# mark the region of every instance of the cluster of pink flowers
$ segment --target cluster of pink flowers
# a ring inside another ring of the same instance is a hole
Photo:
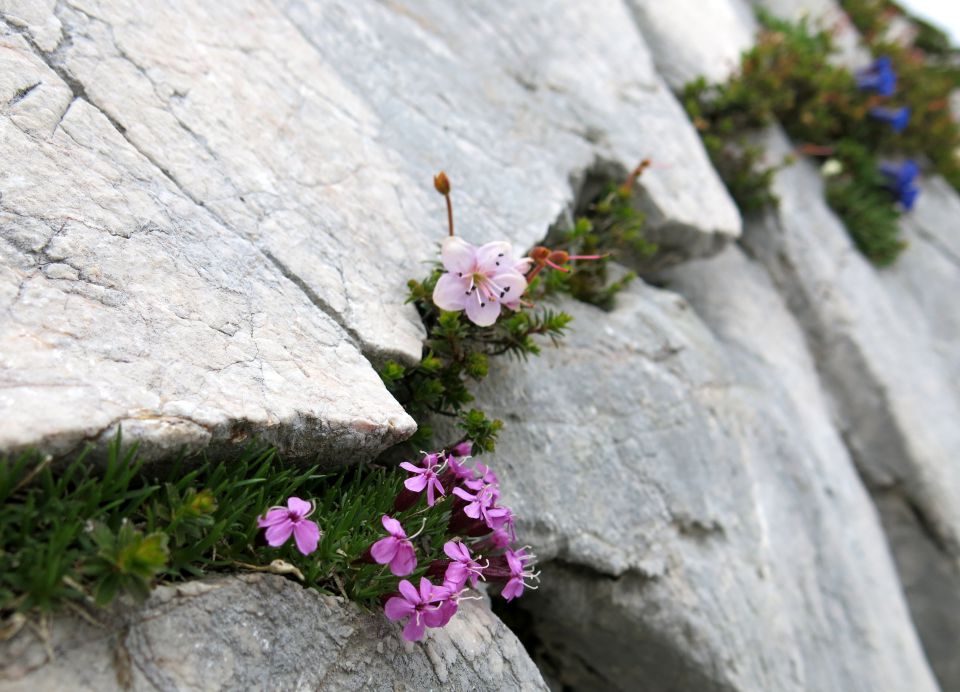
[[[402,511],[412,506],[425,490],[428,510],[439,504],[438,494],[451,503],[447,534],[453,537],[442,546],[446,558],[432,561],[418,587],[405,578],[399,582],[397,594],[385,602],[385,615],[392,620],[407,620],[402,635],[409,641],[421,640],[426,628],[444,627],[456,613],[469,585],[475,588],[480,580],[502,584],[501,595],[508,601],[521,596],[525,588],[533,588],[527,580],[537,581],[539,575],[531,568],[536,557],[523,548],[513,549],[509,546],[516,539],[513,514],[509,508],[499,505],[500,492],[497,478],[493,471],[481,462],[469,467],[470,443],[464,442],[448,453],[441,452],[426,454],[418,465],[406,461],[400,466],[411,474],[395,502],[395,511]],[[417,567],[416,553],[412,539],[396,519],[385,515],[380,519],[388,535],[374,543],[369,550],[370,559],[380,564],[388,565],[392,574],[401,577],[411,574]]]

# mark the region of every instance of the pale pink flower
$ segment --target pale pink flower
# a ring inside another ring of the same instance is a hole
[[[374,543],[370,549],[370,555],[377,564],[389,564],[391,573],[397,576],[405,576],[413,572],[417,563],[415,551],[399,521],[384,514],[381,521],[385,529],[390,535]]]
[[[448,582],[456,586],[456,590],[462,589],[468,580],[475,589],[478,578],[482,573],[482,567],[472,556],[470,549],[460,541],[448,541],[443,546],[444,552],[451,560],[444,577],[444,586],[448,586]]]
[[[470,320],[479,326],[490,326],[498,319],[503,304],[515,310],[519,307],[521,298],[528,285],[523,273],[530,264],[527,260],[514,259],[511,245],[503,241],[488,243],[478,248],[455,236],[444,239],[441,251],[441,258],[446,271],[437,282],[433,294],[433,303],[442,310],[455,311],[464,310]]]
[[[528,568],[527,562],[533,560],[534,556],[527,554],[522,548],[515,551],[507,550],[505,555],[510,574],[508,580],[501,593],[502,597],[508,601],[521,596],[525,587],[536,588],[525,584],[525,579],[531,579],[538,580],[539,574]]]
[[[280,547],[293,535],[297,548],[302,554],[307,555],[315,551],[319,542],[320,532],[319,526],[314,522],[306,519],[314,510],[314,505],[297,497],[289,497],[286,507],[276,506],[269,509],[263,517],[258,517],[258,527],[266,529],[265,536],[268,544],[272,547]]]

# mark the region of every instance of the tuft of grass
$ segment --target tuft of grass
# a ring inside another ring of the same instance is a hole
[[[111,444],[106,465],[98,472],[83,453],[59,470],[33,452],[0,459],[0,499],[4,519],[0,526],[0,614],[52,612],[70,601],[107,605],[120,595],[142,601],[157,581],[175,581],[222,571],[255,570],[302,574],[304,585],[371,605],[382,595],[395,591],[397,580],[385,566],[358,561],[372,543],[385,535],[379,517],[390,513],[413,533],[425,522],[417,543],[420,562],[415,577],[423,574],[431,560],[443,557],[442,544],[453,537],[447,529],[452,501],[444,497],[428,512],[423,498],[401,513],[393,510],[405,474],[374,465],[321,474],[315,468],[285,467],[273,448],[251,446],[233,459],[216,463],[204,458],[182,459],[160,474],[144,469],[133,449],[123,452],[119,437]],[[278,550],[258,544],[257,516],[293,495],[315,502],[314,519],[323,532],[317,551],[306,557],[297,551],[292,540]],[[270,567],[277,558],[288,564],[282,568]]]

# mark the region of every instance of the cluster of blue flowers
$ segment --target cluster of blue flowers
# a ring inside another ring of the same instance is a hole
[[[916,184],[919,168],[915,161],[908,159],[900,163],[883,163],[879,169],[888,182],[888,187],[905,210],[912,209],[920,191]],[[857,85],[861,90],[874,92],[881,97],[887,98],[895,95],[897,84],[897,76],[889,56],[880,56],[869,67],[856,74]],[[888,123],[894,132],[898,134],[904,131],[909,124],[911,112],[908,106],[894,107],[878,105],[869,109],[870,116],[878,120]]]

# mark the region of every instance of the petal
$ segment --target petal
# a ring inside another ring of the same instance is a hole
[[[264,517],[258,517],[258,526],[261,528],[265,528],[289,520],[289,510],[284,507],[276,507],[269,510]]]
[[[471,280],[469,276],[459,277],[449,272],[442,275],[437,282],[432,295],[432,299],[435,305],[442,310],[459,311],[464,309],[467,301],[471,296]]]
[[[315,522],[307,520],[303,520],[295,524],[293,529],[295,542],[298,549],[303,555],[308,555],[316,550],[319,541],[320,533],[319,527]]]
[[[447,600],[435,608],[426,609],[423,613],[422,618],[425,625],[432,628],[438,628],[446,625],[457,611],[457,603],[451,600]]]
[[[425,626],[421,618],[416,617],[416,615],[411,618],[403,630],[403,636],[406,641],[419,641],[423,637],[425,630]]]
[[[458,560],[462,559],[459,547],[461,544],[456,541],[448,541],[444,544],[443,549],[444,553],[453,560]]]
[[[453,494],[462,499],[469,501],[476,501],[476,496],[467,492],[468,491],[458,487],[453,489]]]
[[[427,503],[429,507],[433,507],[435,503],[435,497],[434,482],[426,482],[427,498]]]
[[[502,596],[505,600],[510,601],[522,595],[524,587],[524,581],[520,578],[511,578],[504,587],[501,593]]]
[[[414,492],[421,492],[427,485],[427,479],[422,475],[417,475],[417,476],[409,478],[404,482],[404,486],[408,489]]]
[[[497,274],[493,278],[493,282],[502,290],[498,297],[504,303],[519,301],[527,287],[527,281],[521,274],[513,272]]]
[[[467,316],[472,322],[478,326],[489,326],[495,323],[501,311],[501,304],[499,299],[495,300],[485,298],[480,296],[480,290],[474,292],[465,303],[465,309]]]
[[[447,595],[443,589],[435,587],[429,579],[425,577],[421,577],[419,590],[421,598],[421,602],[427,603],[439,600]]]
[[[283,545],[290,537],[293,532],[294,527],[293,522],[287,521],[287,522],[276,524],[267,528],[265,533],[265,537],[269,545],[273,547],[278,547]]]
[[[442,483],[436,475],[429,481],[431,485],[433,485],[437,492],[439,492],[441,496],[445,496],[445,491]]]
[[[476,261],[477,269],[484,274],[491,275],[503,272],[505,270],[512,269],[516,261],[513,257],[513,252],[511,244],[505,241],[495,241],[484,245],[477,249],[476,254]]]
[[[288,500],[288,509],[301,517],[307,517],[313,510],[313,503],[305,501],[297,497],[290,497]]]
[[[420,604],[420,599],[419,594],[417,590],[409,580],[404,579],[399,582],[398,588],[404,598],[412,604]]]
[[[476,247],[456,236],[445,238],[441,246],[441,260],[447,272],[468,274],[473,272],[476,261],[478,251]]]
[[[424,467],[415,465],[411,462],[405,461],[398,465],[402,468],[412,473],[421,474],[425,473],[426,469]]]
[[[406,576],[412,573],[417,564],[416,555],[413,547],[408,541],[399,541],[396,554],[390,563],[390,570],[392,574],[399,577]]]
[[[473,502],[464,507],[464,514],[469,517],[477,520],[480,516],[481,510],[479,502]]]
[[[414,606],[405,599],[397,596],[389,598],[384,607],[384,612],[387,618],[391,620],[397,620],[411,616],[414,612]]]
[[[395,557],[399,548],[400,542],[397,538],[391,536],[379,540],[372,545],[371,550],[371,557],[379,564],[389,564]]]
[[[405,532],[402,527],[401,523],[397,520],[387,515],[382,515],[381,522],[385,530],[390,534],[398,538],[405,538],[406,536]]]
[[[460,562],[451,562],[447,567],[444,576],[444,583],[449,585],[449,589],[454,592],[458,592],[463,589],[468,577],[468,569]]]

